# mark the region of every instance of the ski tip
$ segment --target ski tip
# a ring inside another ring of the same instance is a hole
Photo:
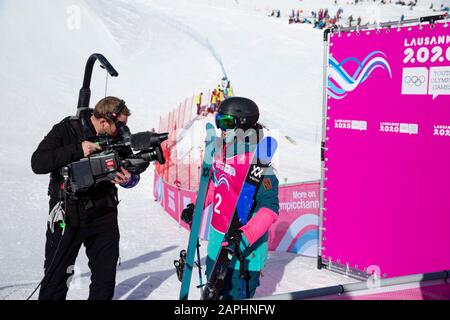
[[[207,121],[205,128],[206,126],[206,135],[205,142],[207,143],[211,142],[215,139],[216,135],[216,127],[212,124],[208,122]]]

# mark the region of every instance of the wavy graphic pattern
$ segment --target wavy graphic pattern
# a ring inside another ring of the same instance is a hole
[[[318,237],[319,237],[318,229],[313,229],[315,230],[310,230],[306,232],[300,237],[299,237],[295,243],[291,248],[289,251],[291,252],[300,254],[306,256],[313,256],[313,257],[317,256]]]
[[[329,62],[330,67],[329,68],[328,94],[331,98],[338,99],[342,99],[346,97],[347,93],[354,90],[368,79],[373,71],[379,68],[386,70],[389,74],[390,78],[392,78],[392,74],[391,69],[384,53],[380,51],[372,51],[361,63],[358,59],[351,57],[343,60],[339,63],[335,58],[330,57]],[[348,62],[356,63],[358,67],[355,72],[351,75],[347,72],[345,67]]]
[[[319,218],[316,214],[304,214],[295,220],[289,227],[277,247],[275,251],[288,251],[294,253],[310,256],[317,256],[318,233],[317,228],[318,228]]]
[[[226,185],[228,192],[230,189],[230,188],[228,180],[226,179],[227,175],[225,174],[221,174],[218,178],[217,176],[218,170],[214,170],[213,168],[213,172],[212,177],[215,187],[218,187],[219,185],[224,184]]]

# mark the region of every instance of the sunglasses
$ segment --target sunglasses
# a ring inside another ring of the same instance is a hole
[[[216,127],[222,130],[229,130],[236,129],[237,125],[237,121],[235,117],[234,116],[225,114],[217,113],[215,119],[216,123]]]

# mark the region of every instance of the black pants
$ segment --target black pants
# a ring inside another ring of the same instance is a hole
[[[64,234],[61,239],[61,234],[62,230],[59,225],[55,225],[55,230],[53,234],[48,229],[46,235],[45,258],[45,276],[40,289],[39,300],[64,300],[67,294],[68,288],[67,280],[73,275],[73,267],[81,245],[84,244],[89,262],[88,264],[91,271],[91,281],[88,300],[112,300],[114,293],[116,269],[119,253],[119,232],[117,220],[100,225],[77,228],[66,228]],[[55,257],[56,248],[57,252]],[[57,248],[59,242],[59,248]]]

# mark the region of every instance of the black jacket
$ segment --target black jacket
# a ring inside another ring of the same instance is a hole
[[[39,174],[45,174],[50,173],[49,193],[50,199],[49,204],[51,209],[60,201],[65,200],[66,215],[67,221],[71,226],[80,226],[100,224],[104,222],[117,219],[117,189],[115,185],[108,181],[104,181],[84,192],[71,196],[64,197],[64,193],[61,187],[63,180],[60,170],[63,166],[83,158],[83,152],[81,142],[85,140],[91,140],[96,136],[96,132],[90,120],[93,111],[91,109],[82,113],[79,118],[67,117],[59,123],[53,126],[50,132],[45,136],[32,156],[31,161],[31,166],[34,173]]]

